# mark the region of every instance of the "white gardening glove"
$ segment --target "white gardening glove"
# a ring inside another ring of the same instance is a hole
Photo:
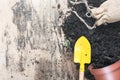
[[[102,5],[101,3],[101,6],[97,8],[91,9],[91,11],[93,15],[93,17],[97,19],[96,24],[98,26],[102,24],[108,23],[112,23],[115,22],[120,21],[120,0],[109,0],[105,1]]]

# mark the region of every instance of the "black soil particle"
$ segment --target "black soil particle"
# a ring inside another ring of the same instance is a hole
[[[65,32],[66,40],[67,38],[70,42],[70,45],[72,49],[72,53],[74,50],[74,45],[76,41],[79,37],[83,35],[87,37],[89,40],[91,44],[92,48],[92,63],[93,63],[95,68],[101,68],[109,65],[115,62],[120,59],[120,22],[113,23],[111,24],[98,26],[98,27],[92,30],[90,30],[80,21],[77,16],[73,14],[75,13],[71,13],[71,15],[65,19],[64,25],[62,26],[63,28],[64,34]],[[87,12],[85,5],[83,4],[78,4],[80,5],[76,5],[72,6],[75,11],[88,23],[86,24],[93,25],[95,21],[93,18],[88,18],[85,16],[86,10]],[[89,5],[96,7],[101,6],[99,5],[105,1],[106,0],[88,0]],[[87,69],[86,67],[86,71],[85,76],[90,80],[94,80],[93,76],[91,75]]]

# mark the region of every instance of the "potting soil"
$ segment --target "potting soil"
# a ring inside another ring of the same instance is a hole
[[[101,68],[109,65],[115,62],[120,59],[120,22],[118,22],[110,24],[98,26],[94,29],[93,30],[89,30],[78,18],[74,13],[71,13],[71,15],[65,19],[65,21],[62,27],[63,27],[63,30],[65,34],[67,40],[68,39],[70,42],[70,46],[72,49],[72,53],[74,50],[74,45],[76,41],[79,37],[83,35],[87,37],[89,40],[91,44],[92,50],[92,60],[91,64],[92,62],[94,66],[94,68]],[[82,4],[74,5],[70,4],[69,7],[73,7],[73,11],[74,9],[79,15],[80,16],[87,22],[87,24],[92,26],[95,22],[95,19],[86,17],[86,15],[85,15],[87,11],[85,5],[86,4]],[[89,5],[94,6],[92,7],[97,7],[101,5],[99,4],[101,4],[106,0],[88,0]],[[86,71],[85,76],[90,80],[94,80],[94,78],[87,69],[86,67]]]

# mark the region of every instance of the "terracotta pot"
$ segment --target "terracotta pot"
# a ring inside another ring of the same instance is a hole
[[[95,78],[95,80],[120,80],[120,60],[115,63],[109,66],[103,67],[104,68],[94,69],[91,63],[91,65],[89,65],[88,69],[90,70],[91,74],[93,74]]]

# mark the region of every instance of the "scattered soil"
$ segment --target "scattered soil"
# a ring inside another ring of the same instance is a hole
[[[63,27],[63,29],[67,40],[68,39],[70,42],[70,46],[72,49],[72,53],[74,50],[74,45],[76,41],[79,37],[83,35],[87,37],[89,40],[91,44],[92,48],[92,63],[93,63],[95,68],[101,68],[109,65],[115,62],[120,59],[120,22],[113,23],[111,24],[98,26],[98,27],[92,30],[90,30],[78,19],[74,13],[71,13],[71,15],[65,19],[65,21],[62,27]],[[73,5],[75,6],[69,5],[69,7],[73,7],[74,10],[86,21],[89,25],[93,25],[95,23],[95,19],[91,18],[87,18],[85,15],[86,11],[86,8],[84,4],[81,4],[77,5]],[[89,5],[96,7],[101,6],[99,5],[105,1],[106,0],[88,0]],[[94,80],[93,76],[91,75],[87,69],[86,67],[86,71],[85,76],[90,80]]]

